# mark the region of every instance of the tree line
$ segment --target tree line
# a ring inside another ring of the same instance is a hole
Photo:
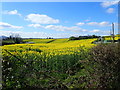
[[[8,37],[2,39],[2,45],[14,44],[18,44],[23,43],[23,39],[21,38],[19,34],[13,34]]]
[[[99,38],[100,36],[93,35],[89,35],[87,36],[82,36],[76,37],[72,36],[68,39],[71,40],[77,40],[86,39]]]

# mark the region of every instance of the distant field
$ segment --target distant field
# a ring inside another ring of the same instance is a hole
[[[41,43],[47,43],[52,40],[55,40],[53,39],[24,39],[26,40],[22,40],[28,42]]]
[[[114,39],[110,36],[106,36],[105,39],[108,40],[112,40]],[[120,35],[116,35],[115,37],[115,41],[116,40],[120,39]]]
[[[77,40],[69,41],[69,39],[25,39],[27,40],[23,40],[29,42],[34,42],[34,44],[22,44],[8,45],[3,46],[3,48],[7,49],[8,50],[13,50],[11,49],[16,50],[14,49],[18,50],[21,49],[23,50],[27,48],[38,49],[39,49],[45,52],[51,52],[51,53],[55,51],[57,54],[59,51],[63,51],[59,53],[66,52],[67,52],[69,53],[71,51],[74,51],[76,48],[76,51],[78,47],[83,46],[88,47],[88,48],[92,46],[93,46],[95,45],[90,43],[95,40],[97,39],[89,39]],[[69,50],[70,50],[69,52],[68,51]]]

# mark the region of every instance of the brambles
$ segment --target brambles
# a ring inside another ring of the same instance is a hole
[[[87,65],[91,66],[92,70],[90,70],[88,71],[90,75],[89,77],[91,81],[90,83],[89,81],[89,86],[93,85],[97,88],[102,88],[100,89],[109,88],[114,88],[119,89],[119,87],[118,87],[120,84],[119,79],[120,81],[120,65],[119,67],[120,63],[120,44],[116,44],[114,43],[112,44],[101,44],[93,48],[92,49],[90,53],[90,55],[89,60]]]

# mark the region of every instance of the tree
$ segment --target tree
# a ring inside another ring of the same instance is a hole
[[[22,39],[19,34],[12,34],[12,36],[11,34],[9,38],[13,40],[14,42],[18,44],[22,42],[23,42]]]
[[[79,40],[79,38],[77,37],[72,36],[68,39],[71,40]]]

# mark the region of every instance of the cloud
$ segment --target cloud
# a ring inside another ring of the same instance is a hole
[[[1,22],[0,23],[0,29],[9,28],[20,29],[24,27],[21,26],[15,26],[7,23]]]
[[[85,19],[87,20],[83,20],[86,22],[91,21],[90,19]]]
[[[45,38],[49,37],[58,38],[67,38],[71,36],[76,36],[85,35],[89,35],[87,34],[91,35],[95,34],[102,35],[109,35],[110,33],[110,31],[104,31],[106,30],[102,31],[104,30],[95,29],[91,31],[88,31],[88,33],[68,33],[70,32],[66,33],[52,33],[38,32],[31,32],[17,31],[4,31],[0,30],[1,34],[0,32],[0,36],[10,36],[12,34],[19,34],[21,37],[26,38]]]
[[[87,25],[94,26],[110,26],[109,22],[104,21],[102,22],[91,22],[87,23]]]
[[[109,35],[110,33],[110,31],[104,30],[94,29],[91,31],[88,32],[92,34],[105,35]]]
[[[114,22],[114,26],[118,26],[116,27],[120,26],[120,23],[118,23]],[[111,26],[112,26],[112,25],[111,24]]]
[[[54,24],[59,23],[59,20],[57,19],[55,19],[46,15],[38,14],[30,14],[26,16],[26,20],[31,21],[33,23],[46,24]]]
[[[114,8],[108,8],[106,12],[109,13],[114,13]]]
[[[67,27],[65,27],[61,25],[48,25],[43,28],[48,29],[59,31],[63,31],[67,30]]]
[[[81,26],[85,24],[86,23],[80,22],[75,25]]]
[[[39,28],[43,28],[45,27],[39,24],[31,24],[27,26],[32,27]]]
[[[10,36],[12,34],[18,34],[22,37],[27,38],[45,38],[50,36],[46,33],[44,32],[30,32],[16,31],[4,31],[0,30],[1,34],[0,32],[0,36]]]
[[[83,29],[77,26],[68,27],[60,25],[48,25],[44,26],[39,24],[32,24],[28,25],[30,27],[41,28],[53,30],[58,31],[66,31],[79,32],[84,32],[88,30],[84,29]]]
[[[102,5],[100,6],[104,7],[108,7],[118,4],[119,1],[107,1],[100,4]]]
[[[68,33],[57,33],[53,34],[55,33],[51,34],[53,33],[38,32],[30,32],[16,31],[1,31],[0,29],[1,34],[0,32],[0,36],[10,36],[12,34],[19,34],[21,37],[26,38],[45,38],[49,37],[58,38],[67,38],[74,35],[72,32],[72,34]],[[79,35],[79,34],[78,33],[78,35]]]
[[[3,14],[16,15],[21,16],[20,12],[19,14],[17,10],[12,10],[14,11],[3,11]]]
[[[96,29],[93,30],[89,32],[97,33],[101,31],[97,29]]]
[[[87,18],[89,19],[83,20],[86,22],[91,21],[91,17]]]
[[[103,26],[101,27],[106,26],[110,26],[109,22],[103,21],[101,22],[87,22],[89,23],[81,22],[77,23],[76,25],[80,26],[84,25],[95,26]]]
[[[98,23],[96,22],[89,22],[91,23],[87,23],[87,25],[98,25]]]

